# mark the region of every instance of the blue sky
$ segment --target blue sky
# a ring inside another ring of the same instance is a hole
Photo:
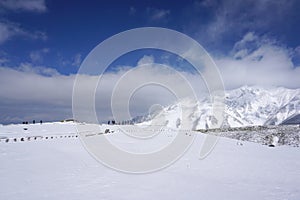
[[[84,1],[30,0],[0,0],[0,61],[1,79],[0,98],[1,103],[0,112],[4,113],[0,118],[0,123],[16,122],[35,117],[47,120],[53,120],[71,116],[71,103],[72,81],[83,60],[94,47],[114,34],[134,28],[151,26],[169,28],[186,34],[199,42],[210,54],[214,59],[221,71],[226,88],[230,89],[246,85],[255,85],[278,86],[293,88],[299,88],[300,84],[298,80],[300,61],[300,1],[294,0],[246,0],[242,1],[230,0],[209,0],[161,1],[149,0],[125,1]],[[119,68],[123,66],[136,66],[139,61],[144,58],[160,63],[164,63],[188,73],[188,64],[167,53],[148,50],[144,50],[127,55],[114,62],[113,67]],[[46,84],[45,88],[50,92],[46,99],[53,99],[47,103],[38,91],[27,89],[34,83],[41,85]],[[56,83],[61,80],[69,80],[62,83],[66,88],[56,92],[57,87]],[[44,114],[55,107],[65,111],[55,112],[50,117]],[[35,107],[36,112],[32,112],[34,104],[39,106]],[[23,111],[17,112],[22,107],[28,114]],[[246,79],[241,75],[250,74]],[[22,79],[19,84],[16,79]]]
[[[242,38],[246,33],[251,31],[260,36],[269,37],[286,46],[295,49],[300,43],[300,17],[297,13],[300,7],[299,1],[252,1],[247,0],[242,2],[229,0],[223,1],[214,1],[210,0],[200,1],[190,0],[184,1],[67,1],[27,0],[23,1],[15,0],[3,0],[0,4],[0,17],[1,27],[0,31],[1,51],[0,58],[7,61],[6,66],[16,66],[26,62],[57,69],[62,74],[76,73],[80,62],[98,43],[119,32],[134,28],[148,26],[156,26],[170,28],[185,33],[200,42],[211,54],[222,55],[229,54],[234,44]],[[299,63],[299,58],[295,55],[294,61]],[[8,33],[4,34],[4,29],[9,29]]]

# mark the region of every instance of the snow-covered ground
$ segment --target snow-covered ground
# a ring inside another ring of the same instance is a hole
[[[243,142],[231,139],[221,138],[210,155],[203,160],[199,160],[199,152],[206,135],[201,133],[197,133],[196,139],[185,155],[171,166],[157,172],[137,175],[118,172],[104,166],[93,159],[83,146],[79,138],[73,137],[62,137],[76,134],[74,123],[48,123],[46,124],[0,126],[0,137],[5,138],[18,138],[17,142],[12,141],[6,142],[2,138],[0,144],[0,199],[87,199],[91,200],[96,199],[195,199],[287,199],[300,199],[300,148],[285,146],[271,148],[257,143]],[[139,143],[127,142],[123,134],[114,132],[98,137],[107,137],[114,141],[121,141],[122,145],[127,146],[139,145]],[[43,139],[20,141],[20,138],[27,136],[43,136]],[[161,135],[162,141],[165,136],[169,138],[175,137],[169,132]],[[55,137],[45,139],[46,135]],[[118,126],[109,126],[113,130]],[[135,129],[135,125],[130,128]]]

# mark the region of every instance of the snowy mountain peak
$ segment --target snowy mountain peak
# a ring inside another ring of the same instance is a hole
[[[258,125],[275,125],[279,124],[285,120],[300,113],[300,89],[272,88],[265,89],[257,86],[243,86],[243,87],[225,92],[225,99],[224,101],[225,105],[223,127],[236,127]],[[157,115],[151,118],[147,118],[145,123],[151,123],[155,121],[156,124],[166,125],[173,128],[179,128],[182,120],[182,108],[187,109],[191,113],[187,116],[193,125],[193,129],[197,129],[210,128],[214,120],[216,120],[212,114],[212,103],[209,98],[205,98],[196,102],[192,100],[188,99],[181,100],[174,104],[166,107]]]

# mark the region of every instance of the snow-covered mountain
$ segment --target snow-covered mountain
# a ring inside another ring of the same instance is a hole
[[[225,92],[225,108],[223,126],[226,127],[237,127],[257,125],[277,125],[287,119],[297,115],[300,113],[300,89],[273,88],[265,89],[258,87],[253,87],[246,86]],[[181,111],[183,107],[188,108],[190,113],[189,117],[193,125],[192,129],[200,129],[209,128],[215,119],[212,114],[212,104],[209,97],[208,97],[196,102],[188,99],[182,100],[172,105],[165,107],[160,113],[149,119],[149,117],[145,117],[146,120],[142,124],[166,125],[173,128],[179,128],[181,120]]]

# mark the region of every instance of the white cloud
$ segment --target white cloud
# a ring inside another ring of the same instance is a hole
[[[201,23],[201,17],[188,26],[199,27],[196,34],[200,39],[202,41],[213,44],[220,43],[224,43],[224,38],[228,38],[230,39],[239,37],[249,31],[270,32],[270,30],[278,30],[278,27],[287,28],[287,21],[292,18],[294,18],[291,14],[291,10],[296,8],[297,0],[292,0],[288,1],[284,0],[280,0],[276,1],[270,0],[257,1],[253,0],[244,0],[242,3],[235,0],[225,0],[221,1],[213,0],[205,0],[205,1],[195,4],[194,9],[199,8],[199,4],[202,6],[201,9],[206,8],[211,10],[211,17],[208,22]]]
[[[21,28],[19,24],[13,23],[7,21],[1,22],[0,20],[0,45],[7,41],[13,37],[20,36],[32,39],[37,39],[46,40],[47,38],[47,37],[46,33],[40,31],[30,32]]]
[[[3,8],[10,10],[17,11],[22,11],[39,12],[45,12],[47,9],[46,5],[45,0],[1,0],[0,2],[0,6]]]
[[[11,24],[0,22],[0,44],[4,43],[6,41],[10,38],[15,35],[21,34],[22,33],[21,29],[20,29],[16,26]]]
[[[222,57],[215,60],[220,70],[226,87],[229,88],[234,88],[246,85],[275,86],[281,86],[291,88],[300,88],[300,67],[293,64],[292,57],[294,50],[276,44],[276,42],[259,37],[252,33],[251,34],[247,33],[243,39],[237,42],[233,50],[233,56]],[[255,43],[254,47],[251,43]]]
[[[82,61],[82,55],[78,53],[79,54],[77,54],[74,56],[73,61],[71,65],[74,66],[79,67]]]
[[[3,18],[1,19],[0,20],[0,45],[12,38],[18,36],[20,36],[32,39],[37,39],[46,40],[47,36],[45,32],[39,31],[29,31],[21,27],[20,24],[11,22],[6,20]],[[39,12],[44,12],[47,10],[45,2],[45,0],[0,0],[0,11],[6,10],[13,11],[20,11]]]
[[[13,68],[0,67],[0,112],[5,114],[0,116],[0,121],[6,123],[14,119],[27,120],[35,119],[50,120],[59,120],[65,117],[72,117],[72,98],[73,84],[75,79],[75,75],[61,75],[54,69],[49,68],[32,66],[31,64],[26,63],[17,68]],[[159,86],[151,84],[141,88],[133,94],[130,104],[130,109],[132,116],[146,114],[149,108],[154,104],[159,104],[166,105],[173,102],[176,98],[167,89]],[[101,83],[98,87],[96,93],[96,103],[97,113],[100,121],[107,121],[107,119],[112,117],[111,108],[111,97],[115,86],[129,69],[125,67],[116,71],[108,72],[102,76]],[[173,87],[179,88],[183,87],[182,83],[178,85],[178,79],[173,72],[161,69],[160,67],[152,63],[152,56],[146,56],[140,60],[140,67],[130,69],[137,69],[132,72],[131,76],[138,80],[152,79],[155,80],[169,81]],[[99,76],[80,75],[84,89],[80,91],[81,97],[86,97],[87,88],[93,83],[98,80]],[[201,76],[196,76],[185,72],[181,72],[187,79],[199,88],[205,88],[204,83],[199,80]],[[132,79],[126,80],[126,86],[130,87],[136,82]],[[85,104],[85,98],[83,98],[81,103]],[[126,93],[126,90],[121,90],[121,92]]]
[[[42,57],[40,53],[41,52],[36,51],[32,51],[29,56],[31,57],[29,58],[33,61],[31,62],[38,62],[42,61]]]
[[[0,66],[2,66],[8,62],[10,61],[6,58],[0,58]]]
[[[56,76],[60,75],[58,71],[57,70],[53,68],[49,68],[41,66],[33,66],[32,64],[28,63],[21,63],[19,67],[18,66],[17,71],[26,73],[27,74],[35,74],[48,77]]]
[[[297,46],[295,49],[295,56],[300,56],[300,46]]]
[[[44,54],[48,53],[49,52],[49,48],[44,48],[42,49],[30,52],[29,56],[32,62],[34,62],[34,63],[43,61],[43,58]]]
[[[0,80],[1,84],[0,88],[0,111],[2,113],[0,121],[6,123],[11,122],[13,119],[28,120],[36,119],[49,120],[59,119],[72,116],[70,108],[71,102],[71,96],[73,80],[72,76],[67,77],[59,74],[52,69],[41,67],[33,67],[29,64],[23,64],[16,69],[0,67]]]
[[[162,21],[166,20],[166,19],[170,14],[170,10],[160,9],[149,7],[147,8],[147,12],[149,15],[149,17],[151,21]]]
[[[154,57],[152,56],[148,56],[147,55],[143,56],[138,62],[137,65],[152,64],[154,63]]]
[[[234,50],[244,48],[247,43],[252,42],[258,41],[256,40],[258,39],[254,32],[247,32],[249,33],[245,33],[247,34],[242,38],[243,39],[235,43],[233,50],[234,48]]]
[[[59,64],[62,66],[68,67],[75,66],[73,67],[78,67],[80,66],[83,59],[82,58],[82,54],[78,53],[73,56],[67,59],[63,58],[60,54]]]
[[[15,69],[0,67],[0,113],[5,113],[0,116],[0,121],[4,122],[8,122],[14,119],[26,120],[27,119],[58,120],[68,117],[72,117],[72,92],[75,75],[65,75],[59,74],[55,69],[34,66],[25,63]],[[279,45],[273,41],[267,40],[258,36],[254,33],[249,33],[234,45],[237,50],[232,50],[233,54],[225,57],[215,58],[215,61],[220,70],[224,83],[227,89],[231,89],[246,85],[256,85],[268,87],[279,86],[291,88],[300,88],[300,68],[293,65],[291,60],[291,56],[295,50],[289,49]],[[136,80],[168,80],[172,86],[177,87],[182,90],[182,84],[172,71],[165,70],[156,64],[153,56],[143,56],[134,68],[121,67],[116,71],[109,71],[104,74],[97,88],[95,96],[97,113],[100,121],[107,121],[107,119],[112,117],[111,108],[111,99],[114,88],[120,79],[125,77],[125,74],[132,70],[131,75],[126,84],[128,87],[134,85]],[[176,98],[166,89],[157,85],[150,85],[142,87],[133,94],[130,104],[130,111],[132,116],[134,116],[147,113],[148,109],[154,104],[159,104],[166,105],[173,102]],[[204,82],[199,74],[190,73],[181,70],[180,72],[195,90],[196,94],[201,98],[201,94],[207,92]],[[81,97],[86,97],[88,88],[98,80],[99,76],[80,75],[83,90],[79,92]],[[245,50],[244,55],[237,58],[235,53]],[[124,89],[120,91],[125,94],[128,91]],[[85,98],[82,98],[82,104],[85,105]],[[257,44],[254,49],[251,43]],[[120,98],[120,104],[125,103]]]

